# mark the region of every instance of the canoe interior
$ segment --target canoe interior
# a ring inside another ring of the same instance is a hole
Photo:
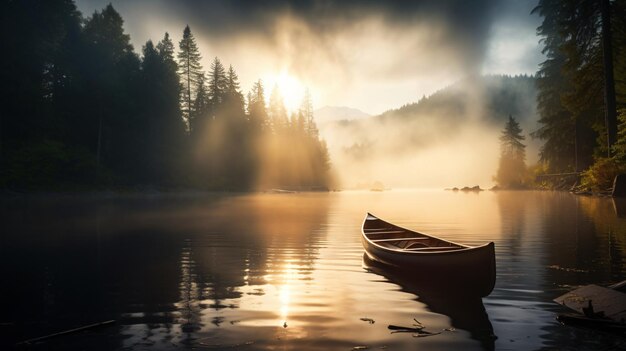
[[[373,243],[386,249],[410,252],[417,252],[452,251],[469,248],[466,246],[455,243],[421,233],[402,228],[382,220],[368,213],[363,225],[363,232],[366,238]]]
[[[458,289],[464,293],[483,297],[489,295],[494,288],[496,279],[495,244],[491,242],[480,246],[467,246],[400,227],[368,214],[363,224],[362,231],[362,242],[364,246],[366,256],[371,260],[385,265],[423,282],[423,286],[442,287],[438,290]]]

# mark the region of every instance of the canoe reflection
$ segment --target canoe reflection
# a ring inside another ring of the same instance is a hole
[[[475,294],[467,294],[467,290],[453,288],[443,280],[422,279],[414,273],[410,275],[405,272],[393,269],[370,259],[364,253],[363,258],[363,266],[369,272],[382,276],[390,282],[396,284],[404,291],[416,295],[416,300],[426,304],[432,312],[448,316],[454,328],[468,331],[473,339],[479,341],[485,350],[494,350],[496,337],[491,322],[479,295]]]

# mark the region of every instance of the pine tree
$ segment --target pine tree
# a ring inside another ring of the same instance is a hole
[[[235,71],[231,64],[228,71],[226,75],[225,84],[225,94],[227,102],[232,105],[231,108],[235,108],[237,111],[237,113],[244,112],[244,99],[243,95],[240,90],[240,85],[238,76]]]
[[[315,139],[319,138],[319,132],[316,125],[314,117],[314,113],[312,101],[310,93],[308,89],[306,89],[301,105],[300,109],[300,113],[304,121],[304,128],[308,136]]]
[[[212,62],[209,74],[208,89],[208,95],[210,103],[216,108],[221,104],[223,98],[226,91],[227,80],[225,70],[222,64],[216,56],[213,62]]]
[[[562,1],[540,0],[538,6],[532,11],[544,17],[538,32],[545,46],[543,51],[547,58],[541,65],[538,75],[538,108],[540,115],[540,128],[533,135],[546,141],[541,151],[541,159],[547,163],[551,172],[563,172],[580,171],[590,166],[597,157],[606,157],[608,150],[607,136],[615,134],[615,122],[609,110],[615,109],[615,104],[611,103],[608,110],[605,105],[613,94],[603,94],[614,85],[610,83],[610,64],[615,62],[616,86],[619,96],[620,42],[624,41],[613,37],[612,42],[606,27],[608,23],[606,1],[585,0],[575,1]],[[617,34],[623,24],[623,13],[620,17],[620,1],[615,1],[610,4],[612,8],[611,20]],[[616,53],[612,61],[602,50],[613,44]],[[619,97],[616,103],[620,108]]]
[[[211,107],[206,86],[204,75],[200,75],[197,86],[196,93],[193,100],[193,107],[189,119],[189,130],[191,134],[197,137],[199,133],[205,130],[211,118]]]
[[[124,33],[123,20],[117,11],[110,4],[100,12],[96,11],[85,23],[83,32],[86,45],[83,61],[89,62],[89,67],[84,67],[82,72],[85,77],[85,95],[80,101],[96,111],[97,124],[96,147],[96,154],[97,170],[103,164],[119,172],[126,172],[134,162],[133,155],[127,152],[132,148],[141,127],[134,123],[132,116],[136,115],[138,106],[133,102],[136,91],[135,77],[139,74],[140,62],[130,43],[130,36]]]
[[[285,132],[288,126],[288,117],[286,109],[279,87],[275,85],[270,96],[269,109],[268,113],[271,124],[271,129],[274,134],[279,134]]]
[[[264,132],[269,131],[271,127],[266,106],[264,88],[261,80],[254,83],[249,93],[248,104],[248,110],[251,127],[253,131]]]
[[[500,139],[501,147],[501,153],[499,163],[499,168],[495,180],[499,186],[506,188],[519,188],[525,185],[526,172],[525,157],[525,146],[522,142],[525,138],[522,134],[522,130],[515,118],[509,116],[501,135]]]
[[[177,73],[178,70],[178,65],[174,58],[174,52],[175,50],[174,45],[168,33],[166,32],[163,39],[156,45],[156,48],[163,61],[168,65],[170,69]]]
[[[181,78],[181,83],[183,87],[181,97],[181,107],[183,118],[188,125],[193,109],[193,100],[197,92],[203,74],[200,62],[201,56],[194,37],[188,25],[184,28],[183,37],[179,43],[178,63],[179,65],[179,74]]]

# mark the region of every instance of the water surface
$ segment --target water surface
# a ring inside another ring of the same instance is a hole
[[[556,313],[566,311],[551,300],[574,287],[587,283],[606,284],[626,278],[626,206],[609,199],[580,197],[558,192],[500,192],[458,193],[438,191],[365,192],[224,195],[220,194],[159,195],[100,197],[31,197],[0,200],[0,268],[3,281],[0,293],[0,336],[5,347],[19,341],[109,319],[118,321],[114,326],[62,337],[30,346],[34,349],[123,349],[156,350],[182,348],[196,349],[287,350],[350,350],[357,346],[390,350],[451,350],[526,350],[549,349],[572,350],[626,349],[623,341],[602,333],[560,326],[555,320]],[[367,210],[394,223],[469,245],[496,242],[497,278],[495,290],[483,300],[433,290],[387,270],[364,263],[359,228]],[[441,334],[417,338],[411,333],[389,333],[388,324],[410,326],[416,318],[429,332]]]

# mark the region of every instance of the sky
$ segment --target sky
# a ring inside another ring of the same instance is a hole
[[[262,79],[268,92],[278,84],[290,110],[295,109],[306,88],[310,90],[315,108],[326,106],[350,106],[374,115],[416,101],[469,75],[480,74],[534,74],[543,59],[536,30],[541,18],[530,13],[537,0],[441,0],[437,1],[311,0],[292,1],[278,0],[257,1],[251,0],[212,1],[207,0],[77,0],[78,9],[87,17],[111,3],[125,21],[125,27],[138,54],[147,40],[159,41],[167,31],[177,45],[185,25],[189,25],[199,44],[204,69],[208,70],[214,57],[218,57],[227,66],[232,64],[238,74],[245,94],[258,79]]]

